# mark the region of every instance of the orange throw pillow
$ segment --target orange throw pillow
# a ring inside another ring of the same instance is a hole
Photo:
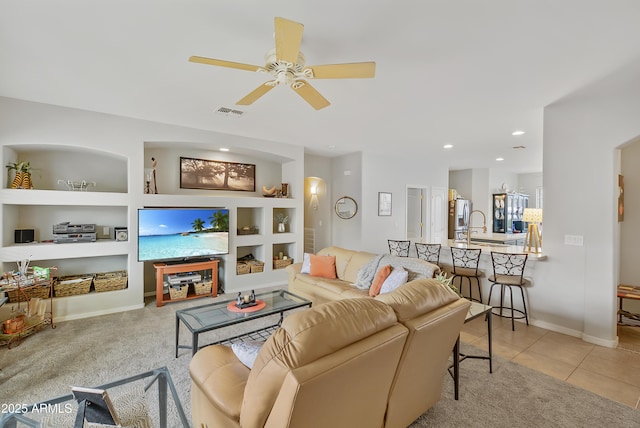
[[[330,279],[337,279],[336,272],[335,256],[318,256],[310,253],[310,276],[322,277]]]
[[[369,296],[376,297],[380,292],[382,286],[385,281],[390,274],[392,270],[391,265],[386,265],[379,269],[373,282],[369,290]]]

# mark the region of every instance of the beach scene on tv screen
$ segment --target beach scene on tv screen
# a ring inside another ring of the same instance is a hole
[[[139,213],[138,255],[139,260],[158,260],[180,258],[187,258],[228,253],[229,211],[225,209],[141,209]]]

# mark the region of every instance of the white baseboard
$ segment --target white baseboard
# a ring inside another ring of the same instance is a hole
[[[54,321],[55,323],[63,321],[75,320],[114,313],[124,312],[130,310],[141,309],[145,307],[144,303],[139,304],[125,307],[120,307],[107,310],[90,312],[75,315],[61,316],[55,316]]]

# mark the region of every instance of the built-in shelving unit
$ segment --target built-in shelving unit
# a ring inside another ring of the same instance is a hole
[[[54,298],[56,316],[60,321],[144,307],[144,294],[155,295],[155,271],[151,263],[137,261],[137,210],[144,207],[226,207],[230,213],[229,254],[219,257],[219,277],[221,289],[230,292],[274,286],[286,286],[286,273],[272,267],[273,254],[282,243],[294,258],[301,258],[303,214],[304,150],[300,147],[260,140],[36,103],[0,99],[2,110],[11,113],[11,119],[5,122],[0,139],[2,165],[23,160],[30,162],[34,189],[8,189],[11,179],[7,173],[0,186],[0,263],[3,271],[16,270],[16,260],[30,257],[35,265],[56,265],[60,276],[122,270],[128,271],[128,287],[122,290]],[[179,160],[180,156],[255,164],[255,189],[251,191],[228,191],[181,188]],[[97,224],[97,242],[55,244],[50,242],[53,225],[65,221],[75,224]],[[236,275],[236,257],[250,252],[266,263],[261,274]],[[289,199],[264,198],[260,188],[276,186],[289,182]],[[157,161],[157,194],[145,194],[145,177],[153,167],[152,157]],[[34,229],[38,243],[14,244],[15,229]],[[278,233],[272,217],[279,209],[289,214],[290,220],[285,233]],[[113,227],[128,227],[128,241],[114,241]],[[86,191],[70,191],[67,182],[91,182]],[[258,233],[245,235],[237,231],[244,226],[255,227]],[[221,145],[231,147],[231,153],[221,153],[217,148]]]
[[[3,147],[3,164],[29,159],[32,169],[32,178],[37,189],[0,189],[0,201],[3,225],[0,252],[0,261],[3,272],[15,270],[16,260],[31,259],[31,265],[56,266],[58,276],[85,274],[121,270],[129,271],[131,241],[116,241],[113,233],[114,227],[129,227],[129,196],[127,192],[127,162],[125,157],[114,155],[105,156],[102,151],[78,149],[71,152],[67,146],[51,145],[20,145]],[[57,298],[53,300],[55,311],[62,319],[80,316],[84,312],[98,313],[109,312],[122,305],[106,295],[114,292],[101,293],[99,300],[96,293]],[[86,191],[69,191],[66,180],[82,181],[78,176],[73,176],[79,154],[83,160],[82,165],[104,165],[119,176],[102,188],[97,183]],[[91,242],[54,243],[53,225],[64,222],[75,224],[96,224],[97,241]],[[13,241],[15,229],[34,229],[36,242],[20,244]]]

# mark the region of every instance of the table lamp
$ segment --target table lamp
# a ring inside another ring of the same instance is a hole
[[[528,228],[525,239],[525,250],[529,252],[534,252],[537,253],[541,251],[541,238],[538,226],[538,224],[542,222],[543,216],[543,210],[540,208],[525,208],[523,213],[522,220],[524,222],[528,222]],[[535,249],[532,251],[532,247]]]

